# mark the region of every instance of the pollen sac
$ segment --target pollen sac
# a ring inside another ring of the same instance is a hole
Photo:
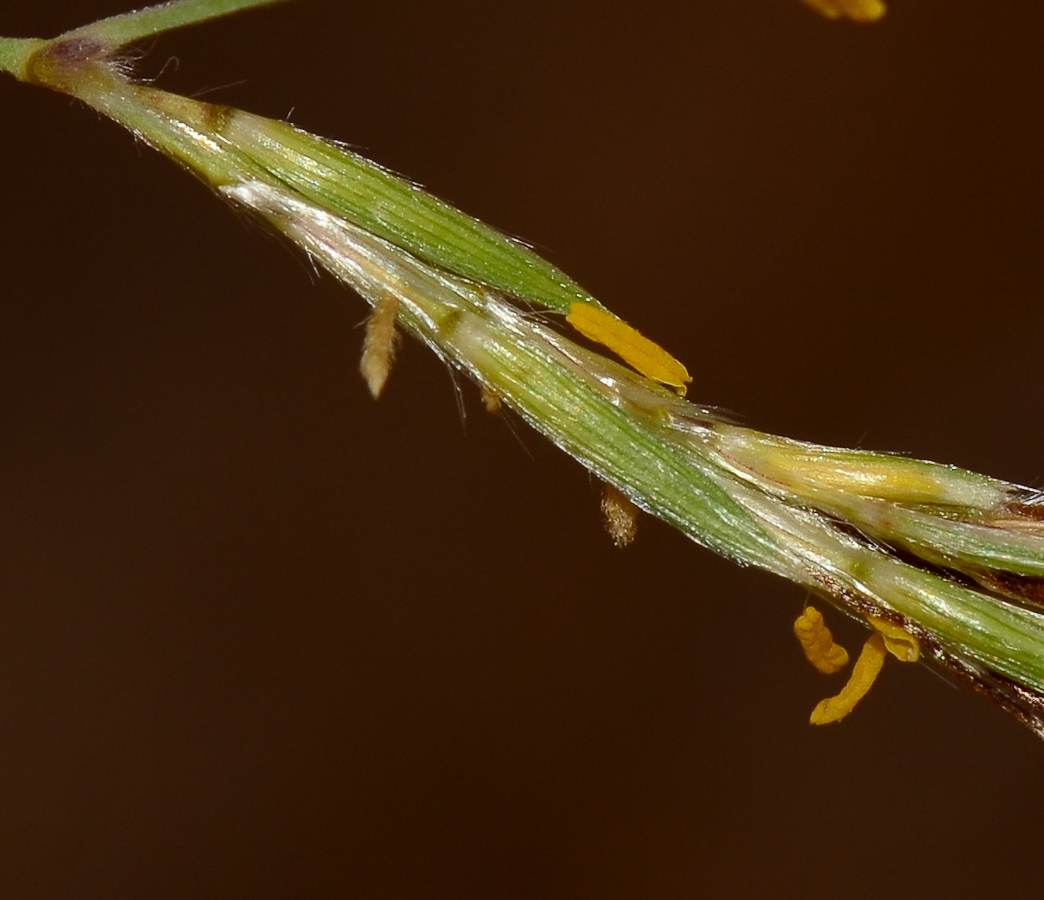
[[[611,313],[597,306],[585,303],[573,303],[565,320],[582,335],[607,347],[640,373],[651,379],[674,389],[683,397],[686,392],[686,385],[692,381],[686,368],[663,348]]]
[[[874,629],[882,635],[886,650],[893,656],[903,662],[916,662],[920,656],[920,645],[916,638],[897,625],[884,619],[870,617],[869,620]]]
[[[396,323],[399,301],[394,295],[388,294],[377,303],[367,321],[362,354],[360,362],[360,370],[374,399],[379,397],[388,378],[393,364],[398,341]]]
[[[849,714],[870,689],[881,669],[887,652],[883,635],[875,631],[866,642],[854,666],[849,680],[838,695],[824,700],[817,704],[810,717],[810,724],[821,725],[839,721]]]
[[[601,508],[605,521],[606,528],[615,546],[621,548],[628,546],[634,540],[637,530],[638,509],[624,494],[615,487],[606,483],[603,487],[603,494],[601,502]]]
[[[886,13],[886,5],[880,0],[802,0],[805,4],[828,18],[836,19],[844,16],[859,22],[871,22],[879,19]]]
[[[794,632],[807,659],[820,673],[829,674],[836,672],[848,663],[849,655],[843,647],[835,642],[831,633],[825,624],[821,613],[813,607],[807,606],[794,624]]]

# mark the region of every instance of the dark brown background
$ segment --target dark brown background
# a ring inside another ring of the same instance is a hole
[[[4,184],[0,342],[0,896],[15,898],[879,897],[1012,896],[1037,882],[1044,825],[1044,745],[986,701],[920,667],[889,666],[865,704],[844,724],[816,731],[805,723],[813,703],[838,687],[805,664],[789,631],[806,595],[778,579],[732,566],[649,519],[631,550],[615,552],[602,532],[594,483],[525,428],[487,417],[467,384],[462,423],[448,372],[420,347],[407,345],[382,402],[372,403],[356,371],[363,303],[242,222],[182,172],[74,102],[7,80],[0,82]],[[753,426],[810,440],[907,452],[1041,485],[1042,140],[1044,12],[1039,4],[898,0],[876,28],[824,22],[792,0],[493,5],[485,3],[364,4],[314,1],[276,7],[162,39],[140,64],[164,83],[339,137],[474,214],[526,239],[690,366],[693,399],[734,409]],[[126,8],[119,0],[4,5],[0,33],[46,36]],[[837,624],[851,646],[860,630]]]

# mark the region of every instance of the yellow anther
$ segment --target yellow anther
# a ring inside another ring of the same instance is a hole
[[[883,16],[886,11],[885,4],[879,0],[804,0],[805,4],[829,18],[838,18],[842,16],[846,16],[854,21],[867,22],[875,21]]]
[[[892,655],[903,662],[916,662],[920,656],[920,648],[918,640],[899,626],[885,620],[869,616],[869,622],[883,637],[886,650]]]
[[[839,721],[851,712],[859,701],[869,690],[881,669],[886,654],[885,639],[881,633],[875,631],[868,639],[855,663],[849,680],[838,695],[824,700],[817,704],[810,717],[810,724],[819,725]]]
[[[364,378],[374,399],[378,398],[389,376],[394,359],[398,337],[396,323],[399,301],[397,297],[388,293],[375,307],[367,321],[362,355],[360,362],[360,371]]]
[[[653,380],[673,388],[684,397],[687,385],[692,380],[684,365],[657,344],[642,335],[634,328],[614,315],[596,306],[585,303],[573,303],[565,320],[581,334],[609,348],[640,373]]]
[[[605,521],[606,528],[615,546],[619,548],[625,547],[633,541],[636,535],[637,528],[638,508],[618,489],[608,483],[604,485],[601,508]]]
[[[834,641],[832,634],[825,624],[821,613],[813,607],[807,606],[794,624],[794,632],[807,659],[816,669],[825,674],[832,674],[846,665],[849,659],[847,651]]]

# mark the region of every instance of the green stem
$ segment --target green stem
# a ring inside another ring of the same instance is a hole
[[[23,81],[30,80],[29,63],[32,55],[48,44],[78,42],[83,45],[91,45],[91,56],[100,58],[114,52],[130,43],[168,31],[206,21],[250,8],[268,5],[287,0],[174,0],[172,2],[111,17],[69,31],[50,41],[33,38],[0,38],[0,71],[6,72]]]
[[[286,0],[174,0],[168,3],[118,15],[92,23],[62,34],[58,40],[74,38],[87,39],[100,43],[111,51],[135,41],[168,31],[196,24],[246,9],[278,3]]]
[[[45,45],[48,41],[32,38],[0,38],[0,71],[6,72],[21,80],[27,80],[27,74],[28,63],[35,52]]]

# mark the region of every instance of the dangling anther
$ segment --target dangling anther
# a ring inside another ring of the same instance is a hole
[[[615,546],[619,548],[625,547],[633,541],[636,535],[637,527],[638,509],[619,489],[607,483],[603,487],[603,493],[601,503],[601,508],[605,521],[606,528]]]
[[[375,306],[373,311],[367,321],[362,354],[360,362],[360,370],[374,399],[378,398],[390,374],[398,341],[398,332],[396,328],[396,321],[399,304],[398,297],[387,293]]]
[[[819,725],[839,721],[851,712],[855,706],[870,689],[881,669],[886,654],[890,654],[903,662],[916,662],[920,655],[920,645],[915,637],[896,624],[880,618],[868,617],[874,631],[865,643],[862,651],[854,666],[848,682],[837,696],[821,701],[815,708],[810,719],[811,724]],[[795,629],[810,661],[822,671],[828,671],[819,666],[806,646],[799,631],[800,619],[795,624]],[[813,623],[810,629],[814,634],[818,626]],[[829,636],[829,632],[823,624],[822,629]]]
[[[657,344],[644,336],[631,326],[611,313],[598,306],[586,303],[572,303],[565,320],[582,335],[607,347],[640,373],[655,381],[672,388],[681,396],[685,396],[687,384],[692,381],[684,365]]]
[[[916,638],[897,625],[884,619],[869,617],[869,622],[883,637],[886,650],[892,655],[903,662],[916,662],[920,656],[920,645]]]
[[[872,22],[882,17],[886,11],[885,4],[880,0],[804,0],[805,4],[829,18],[835,19],[845,15],[854,21],[863,22]]]
[[[856,705],[869,690],[881,669],[886,655],[885,639],[881,633],[875,631],[868,639],[855,663],[849,680],[838,695],[824,700],[817,704],[810,717],[810,724],[821,725],[839,721],[850,713]]]
[[[794,624],[794,632],[807,659],[819,672],[832,675],[848,663],[849,656],[845,648],[835,642],[829,629],[825,624],[821,613],[813,607],[807,606]]]

